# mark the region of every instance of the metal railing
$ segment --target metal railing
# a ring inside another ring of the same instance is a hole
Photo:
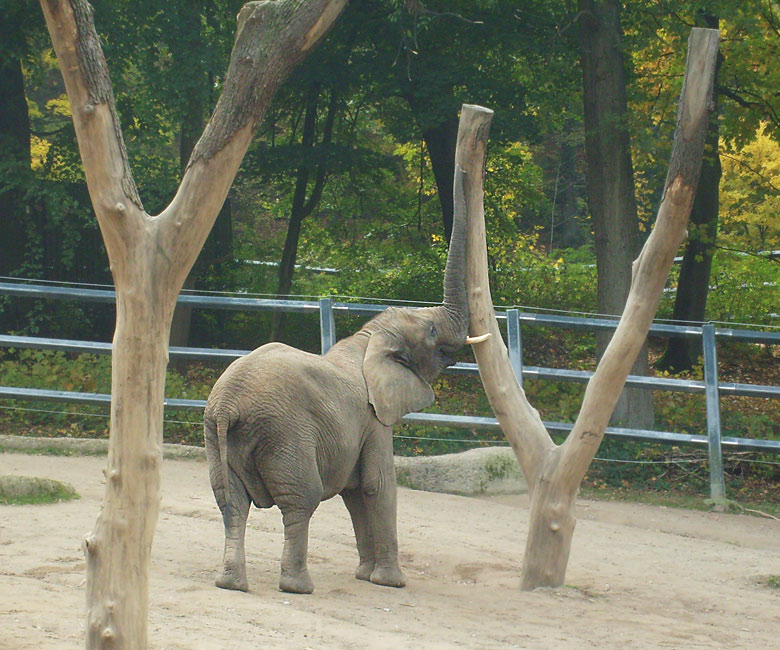
[[[775,345],[780,344],[780,333],[762,332],[740,329],[717,328],[711,323],[700,325],[675,325],[655,323],[650,328],[651,335],[701,338],[704,364],[703,380],[689,380],[665,377],[628,376],[626,387],[704,394],[706,405],[706,426],[703,435],[614,427],[607,427],[606,435],[613,438],[675,444],[707,445],[709,455],[710,492],[713,499],[723,498],[725,494],[721,449],[780,453],[780,441],[721,436],[720,395],[780,399],[780,387],[718,381],[716,341],[722,339]],[[278,311],[319,314],[322,353],[326,352],[336,341],[335,315],[373,316],[385,309],[386,305],[337,302],[328,297],[317,301],[266,299],[185,294],[178,297],[178,302],[200,308],[257,311]],[[564,316],[524,312],[517,309],[509,309],[496,314],[499,321],[506,321],[507,344],[510,363],[519,382],[529,379],[586,383],[593,374],[587,371],[529,366],[523,364],[521,327],[530,325],[586,330],[614,330],[618,319]],[[0,282],[0,295],[110,303],[115,301],[115,292],[109,289],[92,289],[12,282]],[[48,349],[80,353],[111,354],[111,343],[6,335],[0,335],[0,347]],[[87,404],[108,404],[111,395],[0,386],[0,399],[35,400]],[[429,413],[411,413],[403,417],[404,422],[481,430],[501,430],[495,418],[478,416]],[[231,361],[245,354],[247,350],[171,347],[169,353],[172,358]],[[205,400],[166,399],[166,406],[173,409],[203,410]],[[478,374],[477,363],[458,363],[447,371],[462,374]],[[551,433],[566,434],[572,429],[572,423],[544,422]]]

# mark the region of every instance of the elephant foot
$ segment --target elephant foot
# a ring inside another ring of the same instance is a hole
[[[371,580],[371,576],[375,568],[375,564],[372,560],[371,562],[361,562],[356,570],[355,576],[358,580],[369,581]]]
[[[406,583],[404,575],[399,567],[380,567],[375,567],[370,576],[370,582],[374,584],[399,588],[404,587]]]
[[[279,589],[284,592],[304,594],[311,594],[314,589],[314,585],[309,575],[307,570],[304,570],[298,574],[292,575],[283,573],[280,578]]]
[[[225,589],[236,590],[244,592],[248,592],[248,583],[246,578],[244,575],[240,575],[235,571],[225,568],[217,578],[215,583],[217,587]]]

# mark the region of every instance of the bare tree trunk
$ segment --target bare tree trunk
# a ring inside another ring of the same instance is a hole
[[[717,233],[719,210],[719,186],[721,175],[721,165],[719,153],[718,88],[718,75],[723,56],[719,54],[715,77],[715,90],[713,96],[713,111],[711,115],[700,179],[690,219],[690,234],[681,265],[672,317],[675,323],[700,322],[705,320],[710,277]],[[702,353],[700,341],[696,339],[674,337],[669,339],[663,355],[657,363],[657,368],[678,372],[692,369]],[[717,29],[719,25],[718,17],[707,13],[700,15],[700,20],[709,28]]]
[[[627,121],[626,76],[621,41],[620,4],[619,0],[579,0],[583,82],[583,92],[588,205],[593,220],[598,274],[597,295],[597,310],[603,314],[621,314],[631,283],[631,263],[640,248],[633,170]],[[613,417],[615,421],[637,428],[651,428],[654,419],[651,392],[640,389],[626,389]],[[633,374],[647,375],[649,370],[645,346],[633,369]],[[601,356],[610,338],[610,332],[596,334],[597,355]]]
[[[699,175],[711,101],[718,37],[717,30],[694,29],[691,34],[684,86],[680,101],[673,150],[663,198],[654,228],[633,266],[631,287],[620,322],[587,387],[580,412],[572,431],[562,445],[555,446],[538,413],[529,403],[510,366],[506,347],[500,335],[490,296],[481,190],[466,193],[469,219],[467,270],[471,337],[490,332],[491,337],[474,348],[484,387],[499,423],[517,455],[531,492],[530,526],[523,565],[522,589],[563,585],[575,524],[575,502],[580,484],[603,438],[608,422],[636,356],[641,348],[654,315],[674,257],[683,239]]]
[[[271,3],[248,3],[239,14],[236,40],[220,100],[188,164],[180,186],[171,204],[158,216],[147,215],[143,208],[129,168],[105,61],[92,20],[92,9],[85,0],[40,0],[64,78],[89,191],[106,246],[117,293],[117,325],[113,343],[111,425],[105,499],[94,529],[86,538],[88,623],[87,648],[147,648],[147,624],[149,557],[159,508],[163,402],[170,324],[177,295],[207,237],[253,135],[275,91],[295,64],[313,48],[342,10],[346,0],[281,0]]]
[[[119,281],[117,271],[117,321],[112,354],[112,401],[109,451],[106,473],[106,495],[94,529],[86,538],[88,620],[86,633],[88,648],[146,647],[146,626],[148,603],[149,558],[159,509],[163,406],[162,401],[150,397],[164,394],[167,353],[168,326],[176,293],[174,286],[160,287],[158,273],[144,268],[144,261],[153,261],[142,250],[154,251],[140,242],[138,254],[124,272],[132,274],[132,282]],[[169,296],[159,304],[144,300],[143,295]]]

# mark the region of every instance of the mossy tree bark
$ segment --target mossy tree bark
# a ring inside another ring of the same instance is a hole
[[[342,10],[347,0],[283,0],[247,3],[239,13],[236,39],[223,90],[212,118],[195,147],[174,199],[159,216],[148,215],[144,210],[129,168],[106,64],[93,23],[91,6],[84,0],[40,0],[64,78],[89,191],[106,246],[117,293],[117,324],[113,343],[111,425],[105,499],[94,529],[86,538],[88,623],[87,648],[147,648],[147,623],[149,558],[159,508],[164,388],[170,326],[176,298],[212,226],[253,135],[273,95],[290,70],[313,48]]]
[[[712,109],[713,83],[718,45],[718,31],[709,29],[695,29],[691,32],[684,84],[678,109],[678,118],[669,170],[655,226],[633,266],[631,287],[620,322],[587,387],[579,415],[569,436],[560,446],[553,443],[538,413],[528,402],[511,369],[506,346],[501,338],[489,291],[481,186],[467,191],[468,223],[467,284],[470,314],[470,335],[475,336],[488,332],[493,336],[474,347],[484,387],[499,422],[518,457],[531,493],[530,526],[523,565],[522,588],[563,585],[575,524],[575,502],[581,481],[603,438],[608,422],[632,365],[645,340],[676,252],[684,238],[700,171],[709,113]]]

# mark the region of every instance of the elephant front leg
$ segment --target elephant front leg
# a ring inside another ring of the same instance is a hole
[[[360,580],[369,581],[375,566],[375,552],[373,536],[363,495],[360,489],[343,490],[341,495],[350,514],[355,534],[359,559],[359,565],[355,573],[355,577]]]
[[[392,437],[390,429],[386,435],[375,436],[365,445],[363,457],[364,461],[361,479],[361,487],[374,546],[374,567],[369,578],[372,583],[391,587],[404,587],[406,583],[404,575],[398,563],[396,480],[392,451]]]
[[[225,528],[225,543],[222,570],[216,581],[216,586],[222,588],[243,591],[248,591],[246,572],[244,542],[246,525],[250,503],[249,495],[236,477],[231,477],[231,486],[230,505],[223,508],[223,520]]]
[[[396,523],[395,515],[396,511],[395,498],[395,490],[393,489],[392,496],[388,495],[380,497],[369,493],[365,496],[374,538],[374,567],[369,578],[372,583],[385,586],[398,587],[404,587],[406,583],[405,577],[398,563],[398,549]]]

